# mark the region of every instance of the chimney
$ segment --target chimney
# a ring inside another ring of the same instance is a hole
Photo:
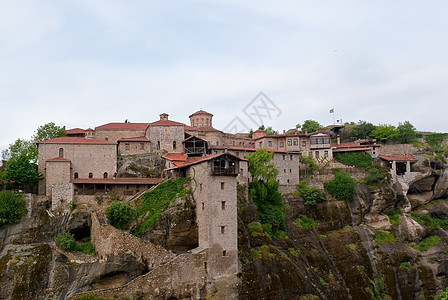
[[[308,134],[308,130],[305,130],[305,134]]]
[[[340,135],[337,135],[337,143],[339,146],[341,141],[340,140]]]
[[[160,120],[168,120],[168,116],[170,116],[166,113],[162,113],[161,115],[160,113]]]
[[[283,134],[287,133],[285,132],[287,131],[283,130]]]
[[[89,128],[85,130],[85,138],[88,139],[93,139],[95,135],[95,131],[93,129]]]

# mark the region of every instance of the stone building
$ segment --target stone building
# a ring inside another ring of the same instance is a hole
[[[196,202],[196,214],[198,229],[198,239],[199,248],[208,249],[208,256],[204,265],[212,279],[224,276],[235,276],[238,272],[238,248],[237,241],[238,237],[237,222],[237,182],[247,183],[247,178],[244,174],[248,174],[248,164],[246,160],[228,153],[220,153],[198,158],[194,157],[168,170],[170,176],[185,176],[195,179],[191,181],[194,198]]]
[[[182,142],[185,138],[185,124],[178,122],[172,121],[168,119],[168,114],[164,113],[160,115],[160,120],[149,124],[147,127],[145,134],[147,138],[151,141],[151,152],[165,153],[170,152],[181,153],[184,151]]]

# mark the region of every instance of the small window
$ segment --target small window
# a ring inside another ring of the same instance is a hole
[[[284,148],[282,147],[284,147],[284,142],[280,142],[280,147]]]
[[[60,148],[59,151],[59,157],[61,157],[62,159],[63,155],[63,151],[64,153],[63,148]]]
[[[176,150],[176,141],[173,141],[173,150]]]
[[[117,177],[117,173],[114,173],[113,177],[116,178]]]
[[[105,172],[104,171],[103,178],[108,178],[108,174],[109,173]]]
[[[306,140],[302,141],[302,146],[305,147],[306,147],[306,141],[304,141]]]
[[[292,173],[292,169],[289,169],[289,172]]]
[[[240,174],[243,175],[243,168],[240,169]]]
[[[109,140],[107,136],[105,139],[105,141],[108,141]]]
[[[221,182],[221,189],[225,189],[224,188],[225,183],[223,182]]]
[[[294,139],[293,142],[293,144],[297,146],[298,144],[298,139]]]
[[[91,178],[93,178],[93,173],[89,173],[88,177]]]
[[[125,150],[130,150],[130,144],[129,143],[125,143]]]
[[[76,171],[74,174],[74,179],[76,179],[80,176],[79,175]]]
[[[145,149],[145,144],[144,143],[140,143],[140,148],[141,150]]]
[[[157,141],[157,150],[160,150],[160,141]]]
[[[290,159],[292,162],[293,158],[293,155],[290,155]]]
[[[126,185],[126,190],[130,189],[129,188],[129,185]]]
[[[262,147],[263,143],[261,142],[259,142],[259,147]]]
[[[221,204],[222,210],[225,210],[225,201],[222,201]]]
[[[291,180],[287,179],[287,183],[291,182],[289,181]]]
[[[325,150],[324,153],[324,157],[327,158],[328,158],[329,154],[327,150]]]
[[[204,262],[204,269],[207,269],[207,262]]]
[[[202,191],[202,182],[200,185],[200,191]]]
[[[283,155],[283,160],[286,160],[286,155]]]
[[[315,158],[319,158],[319,151],[315,151]]]
[[[224,234],[225,232],[225,226],[221,226],[221,233]]]
[[[216,145],[219,145],[219,141],[216,141]]]
[[[226,256],[226,250],[223,250],[223,255],[221,256]]]
[[[292,140],[290,139],[289,138],[287,142],[288,146],[291,146],[292,144]]]
[[[284,169],[284,173],[286,173],[286,169]]]
[[[206,209],[205,208],[205,203],[202,203],[202,210]]]
[[[268,146],[271,147],[272,147],[272,141],[268,141]]]

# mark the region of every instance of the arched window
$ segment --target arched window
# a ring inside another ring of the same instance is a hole
[[[63,148],[59,148],[59,157],[61,157],[62,159],[63,155],[63,151],[64,153]]]
[[[176,148],[176,141],[173,141],[173,150],[177,149]]]
[[[157,150],[160,150],[160,141],[157,141]]]
[[[77,179],[79,176],[77,172],[75,172],[74,175],[74,179]]]
[[[108,174],[109,173],[105,172],[104,171],[103,178],[108,178]]]
[[[89,173],[88,177],[91,178],[93,178],[93,173]]]

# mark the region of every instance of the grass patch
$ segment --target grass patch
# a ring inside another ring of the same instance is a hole
[[[299,255],[299,251],[294,248],[288,248],[289,253],[290,253],[295,257],[297,257]]]
[[[393,235],[390,233],[385,231],[382,231],[378,232],[374,239],[378,244],[391,243],[395,243],[395,239]]]
[[[318,223],[315,220],[304,215],[302,215],[294,221],[294,223],[297,227],[301,228],[312,229],[316,227]]]
[[[321,276],[319,279],[322,286],[327,287],[328,285],[328,284]]]
[[[349,225],[347,225],[343,227],[342,230],[344,232],[349,232],[353,230],[353,227]]]
[[[145,193],[136,201],[137,203],[136,213],[137,217],[137,224],[131,229],[131,233],[137,236],[143,236],[148,228],[154,226],[155,222],[160,218],[162,212],[168,208],[172,201],[173,201],[177,198],[185,197],[190,191],[185,188],[185,184],[189,181],[189,178],[181,177],[183,178],[177,178],[173,180],[169,180],[162,183],[152,190]]]
[[[76,252],[80,252],[84,254],[93,255],[95,255],[95,249],[92,243],[91,242],[90,237],[87,237],[82,240],[82,242],[77,242],[74,237],[74,235],[68,232],[60,234],[56,238],[56,244],[62,249],[68,251]]]
[[[263,245],[255,249],[252,249],[252,256],[254,260],[260,259],[263,258],[267,259],[271,259],[275,258],[276,254],[270,251],[271,250],[269,245]]]
[[[391,224],[396,226],[400,225],[400,221],[399,216],[403,214],[404,213],[400,210],[391,210],[386,213],[386,214],[389,218]]]
[[[411,268],[411,263],[409,262],[403,262],[400,264],[400,268],[408,270]]]
[[[346,165],[348,165],[363,168],[371,167],[372,165],[372,160],[371,156],[364,153],[344,153],[340,154],[336,154],[335,157],[336,160]]]
[[[448,229],[448,219],[443,219],[435,217],[430,214],[419,214],[415,212],[411,212],[411,215],[413,219],[417,222],[422,225],[427,226],[432,229],[439,229],[441,228]]]
[[[434,235],[426,238],[416,244],[417,249],[422,252],[424,252],[428,250],[433,246],[438,244],[439,243],[441,239],[438,235]]]
[[[356,250],[357,247],[356,244],[352,243],[348,244],[347,243],[347,247],[351,249],[352,250]]]

